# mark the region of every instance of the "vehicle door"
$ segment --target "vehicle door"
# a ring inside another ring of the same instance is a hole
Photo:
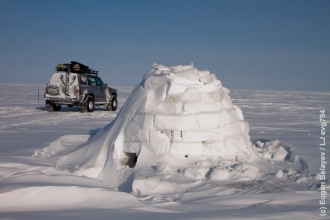
[[[98,102],[100,94],[99,95],[99,90],[96,84],[96,81],[95,76],[88,76],[88,82],[90,93],[93,93],[94,95],[94,100],[95,98],[94,102]]]
[[[106,89],[104,84],[100,77],[95,77],[96,81],[96,86],[99,93],[98,97],[98,99],[99,97],[98,102],[106,102],[106,93],[105,89]]]

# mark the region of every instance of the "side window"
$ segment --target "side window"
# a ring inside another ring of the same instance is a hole
[[[81,84],[83,85],[87,85],[87,77],[83,76],[81,76]]]
[[[96,85],[99,86],[103,86],[104,85],[101,79],[102,78],[96,77]]]
[[[88,84],[94,86],[96,85],[96,81],[94,77],[88,77]]]

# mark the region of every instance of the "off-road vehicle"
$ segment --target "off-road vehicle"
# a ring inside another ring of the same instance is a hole
[[[57,64],[56,71],[52,76],[49,83],[46,86],[44,97],[47,110],[51,112],[54,111],[60,111],[62,105],[66,105],[69,107],[77,106],[81,112],[93,112],[95,106],[104,106],[109,111],[115,111],[117,108],[117,90],[107,86],[98,75],[98,71],[92,70],[87,66],[77,62],[73,61],[68,64]]]

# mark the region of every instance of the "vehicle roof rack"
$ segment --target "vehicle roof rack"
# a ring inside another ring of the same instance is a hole
[[[71,61],[71,63],[62,64],[58,64],[56,68],[56,71],[63,71],[67,72],[69,69],[71,73],[87,74],[92,74],[96,75],[100,72],[91,69],[87,66],[81,63],[75,61]]]

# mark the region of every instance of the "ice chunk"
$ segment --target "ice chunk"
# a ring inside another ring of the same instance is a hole
[[[157,173],[163,173],[167,172],[171,170],[171,168],[169,164],[165,162],[158,162],[156,168]]]
[[[186,168],[183,172],[183,176],[190,179],[196,179],[194,180],[201,179],[202,179],[202,176],[200,171],[198,170],[200,169],[192,168]]]
[[[174,184],[168,181],[162,181],[156,176],[153,178],[134,179],[132,186],[132,189],[135,195],[144,195],[163,194],[176,193],[180,192],[179,188]]]
[[[267,151],[263,151],[262,153],[262,157],[269,159],[270,159],[274,156],[269,152]]]
[[[203,147],[202,143],[194,143],[182,142],[184,143],[178,142],[172,142],[170,149],[170,153],[173,155],[199,155],[203,153]]]
[[[243,175],[247,177],[255,178],[258,174],[259,168],[250,164],[244,163],[242,163],[241,168],[242,166]]]
[[[286,157],[288,153],[282,146],[280,146],[274,155],[274,160],[284,160]]]
[[[269,147],[268,145],[268,150],[271,154],[275,154],[279,148],[281,143],[277,140],[275,140]]]
[[[276,173],[276,177],[281,178],[285,177],[284,176],[284,174],[283,170],[278,170]]]

